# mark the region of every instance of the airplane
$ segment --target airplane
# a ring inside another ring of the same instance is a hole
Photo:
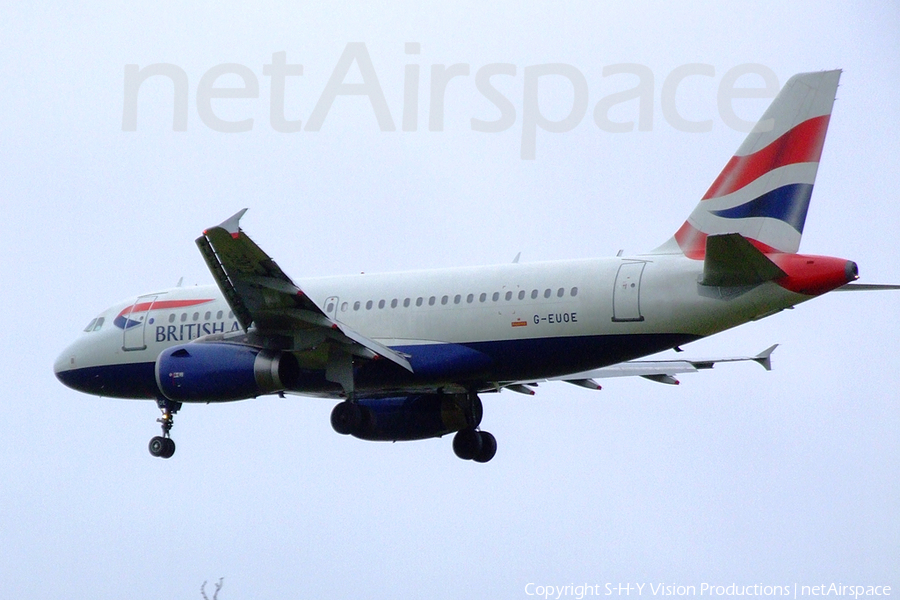
[[[754,356],[697,360],[638,360],[773,314],[833,290],[896,289],[900,286],[851,283],[858,279],[857,264],[846,259],[797,253],[841,71],[802,73],[791,77],[683,224],[667,242],[645,254],[576,260],[498,265],[292,280],[239,226],[246,209],[202,233],[196,242],[216,284],[166,289],[133,297],[100,313],[55,361],[54,373],[65,386],[97,396],[156,400],[163,434],[150,439],[150,454],[169,459],[176,449],[169,431],[182,404],[246,400],[269,394],[297,394],[337,399],[330,421],[336,432],[372,441],[399,441],[435,438],[454,433],[452,447],[458,458],[484,463],[496,456],[497,439],[480,427],[484,411],[481,395],[506,389],[531,395],[543,381],[561,381],[596,390],[603,377],[640,376],[662,383],[677,383],[676,374],[711,368],[717,362],[750,360],[770,369],[773,346]]]

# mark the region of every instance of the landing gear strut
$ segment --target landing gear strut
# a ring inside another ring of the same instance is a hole
[[[181,403],[172,401],[164,398],[159,398],[156,403],[162,412],[162,416],[156,420],[161,424],[162,436],[156,436],[151,439],[149,445],[149,451],[152,456],[168,459],[174,454],[176,448],[175,443],[170,436],[170,431],[174,422],[174,416],[181,407]]]

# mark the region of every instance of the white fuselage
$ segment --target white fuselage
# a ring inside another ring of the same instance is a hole
[[[414,357],[458,345],[474,348],[491,356],[498,371],[487,379],[497,381],[549,377],[608,365],[664,350],[772,313],[811,297],[789,291],[771,282],[748,288],[714,288],[697,283],[704,263],[677,255],[649,255],[644,256],[475,267],[306,279],[296,283],[329,317],[368,337]],[[207,336],[242,331],[218,288],[210,285],[168,289],[117,304],[100,315],[104,324],[82,334],[56,361],[57,374],[71,371],[102,378],[101,369],[144,366],[141,371],[119,371],[119,378],[145,379],[157,357],[164,349]],[[109,395],[147,397],[154,394],[154,384],[145,380],[129,395],[127,387],[110,391]]]

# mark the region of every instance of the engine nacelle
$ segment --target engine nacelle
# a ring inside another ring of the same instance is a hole
[[[422,394],[401,397],[357,400],[362,413],[360,426],[350,434],[361,439],[373,441],[405,441],[439,437],[449,433],[455,432],[468,426],[465,416],[471,401],[466,394]],[[474,398],[474,427],[481,422],[483,409],[480,399]]]
[[[168,399],[180,402],[212,402],[242,400],[287,389],[295,385],[299,377],[299,366],[295,357],[290,353],[231,343],[209,343],[199,342],[171,347],[161,353],[156,362],[155,374],[159,388]]]

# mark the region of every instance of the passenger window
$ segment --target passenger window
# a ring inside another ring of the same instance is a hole
[[[518,294],[518,300],[523,300],[525,297],[525,292],[524,290],[520,290]]]
[[[422,297],[418,297],[416,300],[416,306],[418,307],[422,306],[423,302],[423,298]]]
[[[429,299],[429,306],[433,306],[435,304],[435,300],[436,300],[435,296],[431,296]]]
[[[356,301],[353,306],[353,310],[356,311],[358,311],[359,310],[361,305],[360,301]]]
[[[228,313],[228,319],[230,319],[234,318],[234,315],[233,311],[230,310]]]
[[[564,287],[563,289],[562,287],[558,289],[557,294],[558,297],[563,297],[565,292]]]
[[[404,307],[409,307],[410,305],[410,298],[405,298],[403,304]]]
[[[209,321],[211,318],[211,311],[208,311],[205,313],[204,320]]]
[[[372,300],[368,300],[366,304],[366,310],[371,310],[371,309],[373,305],[373,301]]]
[[[505,295],[505,300],[507,301],[511,300],[512,296],[512,292],[511,291],[507,291]]]
[[[499,298],[499,292],[494,292],[492,295],[492,301],[496,302]]]
[[[474,300],[474,294],[471,294],[471,293],[467,295],[467,303],[472,303]]]
[[[180,320],[181,322],[185,322],[187,319],[187,313],[182,313]]]
[[[442,305],[446,305],[447,304],[449,299],[447,295],[443,295],[441,299],[441,303]]]
[[[346,312],[348,309],[348,302],[343,302],[341,306],[341,310],[342,312]]]
[[[547,288],[544,293],[544,297],[546,298],[550,298],[552,292],[550,288]]]
[[[176,315],[173,313],[171,313],[168,318],[168,322],[170,323],[174,323]],[[221,319],[221,310],[219,313]]]
[[[334,309],[334,302],[329,302],[326,306],[326,311],[327,313],[331,313]]]
[[[391,308],[396,308],[398,305],[398,299],[394,298],[396,299],[392,299],[391,304]]]
[[[537,299],[539,293],[537,289],[534,289],[531,294],[531,298],[533,299]]]
[[[461,300],[461,295],[457,294],[454,298],[454,304],[460,304]]]
[[[221,310],[217,312],[217,320],[221,320],[223,316],[223,310],[222,312]],[[170,322],[173,322],[174,320],[174,314],[170,316]]]
[[[383,309],[385,305],[385,300],[383,299],[381,299],[378,304],[378,307],[379,309]]]
[[[198,321],[199,319],[199,312],[195,312],[193,315],[193,321]]]
[[[479,301],[481,302],[485,302],[487,297],[486,293],[481,293],[479,297]]]
[[[573,287],[572,289],[571,287],[570,295],[573,297],[577,296],[578,292],[578,288],[577,287]]]

